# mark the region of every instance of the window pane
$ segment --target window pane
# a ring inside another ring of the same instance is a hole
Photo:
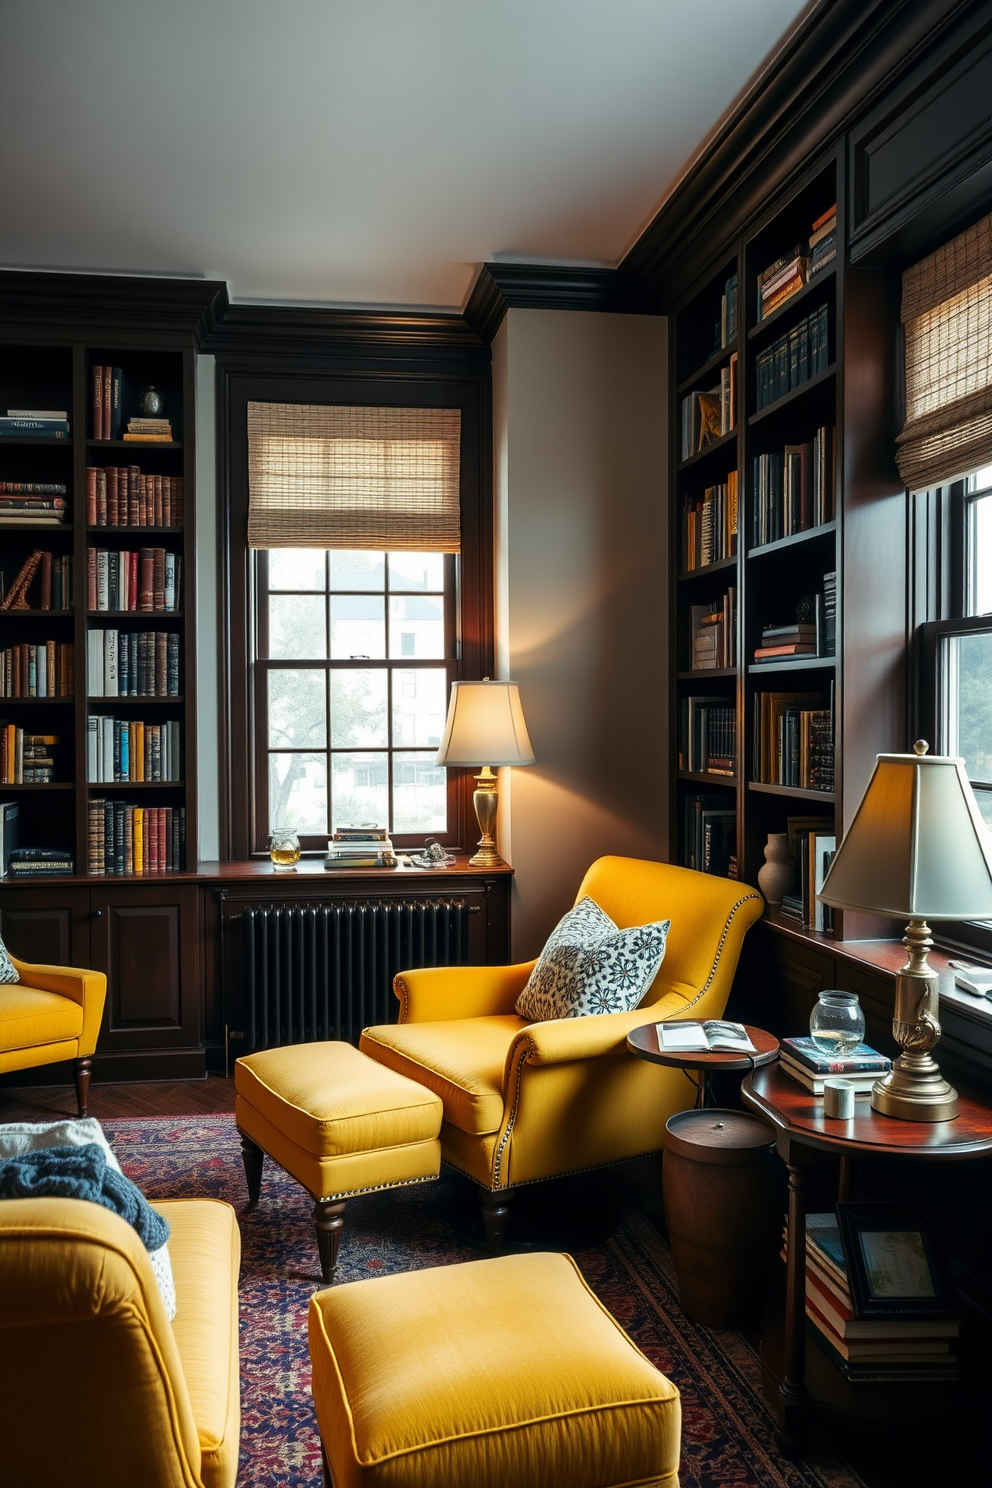
[[[975,794],[981,815],[986,825],[992,830],[992,791],[988,790],[976,790]]]
[[[403,552],[389,554],[389,586],[391,590],[441,591],[444,586],[444,555],[439,553],[420,553]]]
[[[432,597],[390,598],[390,657],[439,658],[444,657],[443,596]]]
[[[442,668],[398,669],[393,672],[393,747],[432,746],[436,749],[440,745],[446,713],[447,677]]]
[[[378,596],[348,595],[332,595],[331,600],[331,655],[333,659],[378,659],[385,657],[384,599]]]
[[[326,577],[325,554],[321,549],[273,549],[268,551],[268,585],[270,590],[324,590]]]
[[[286,595],[269,597],[269,656],[274,659],[299,659],[326,658],[326,637],[325,599],[319,596]]]
[[[335,830],[340,827],[371,824],[384,827],[388,825],[388,756],[385,752],[363,753],[332,754],[332,823]]]
[[[274,669],[269,672],[269,747],[323,748],[326,743],[326,708],[325,671],[313,669]],[[286,825],[281,819],[275,825]]]
[[[394,813],[393,832],[400,833],[442,832],[447,829],[446,800],[446,770],[435,766],[433,753],[398,753],[393,756],[394,780]]]
[[[276,753],[269,756],[269,830],[286,826],[306,835],[324,835],[327,830],[327,801],[326,756],[302,753]]]
[[[978,615],[992,613],[992,495],[977,498],[969,502],[968,543],[968,564],[969,574],[968,613]]]
[[[387,673],[383,670],[352,669],[331,672],[331,743],[333,747],[387,747],[389,743],[387,717]]]
[[[384,553],[352,551],[330,551],[330,586],[332,590],[384,591],[385,586],[385,557]]]
[[[949,637],[945,643],[945,675],[948,681],[946,702],[948,718],[948,753],[964,757],[970,779],[992,783],[992,632]]]

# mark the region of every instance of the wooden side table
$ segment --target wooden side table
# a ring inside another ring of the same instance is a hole
[[[823,1102],[786,1075],[777,1064],[755,1070],[744,1079],[740,1090],[746,1106],[773,1123],[778,1151],[789,1171],[787,1271],[783,1358],[776,1402],[779,1446],[787,1455],[800,1456],[804,1448],[810,1400],[805,1378],[806,1204],[804,1167],[817,1151],[841,1155],[840,1200],[848,1196],[851,1158],[870,1155],[938,1160],[963,1160],[992,1152],[992,1109],[960,1093],[960,1115],[949,1122],[919,1123],[890,1118],[874,1111],[867,1100],[857,1100],[855,1116],[848,1121],[824,1117]],[[904,1403],[911,1405],[911,1397],[904,1385],[898,1387]],[[932,1384],[924,1388],[932,1396]]]
[[[663,1023],[643,1025],[633,1030],[627,1037],[627,1047],[633,1053],[650,1062],[655,1062],[667,1067],[698,1071],[699,1077],[696,1086],[695,1109],[713,1105],[710,1084],[711,1073],[721,1071],[752,1071],[777,1059],[780,1044],[774,1036],[758,1028],[746,1025],[746,1032],[757,1051],[754,1055],[728,1052],[696,1051],[669,1051],[662,1047],[659,1030],[667,1026],[681,1027],[685,1025],[675,1021],[670,1024]]]

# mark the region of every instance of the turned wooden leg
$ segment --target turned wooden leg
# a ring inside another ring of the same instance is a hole
[[[255,1207],[259,1201],[264,1159],[264,1152],[243,1130],[240,1134],[243,1160],[248,1190],[249,1208]]]
[[[78,1058],[75,1062],[75,1075],[78,1115],[82,1117],[87,1115],[88,1101],[92,1064],[92,1056]]]
[[[331,1200],[318,1198],[315,1202],[312,1215],[317,1241],[322,1277],[325,1283],[333,1284],[337,1259],[347,1200]]]
[[[502,1252],[510,1209],[512,1191],[508,1190],[493,1191],[482,1189],[482,1216],[487,1248],[491,1256],[496,1256]]]

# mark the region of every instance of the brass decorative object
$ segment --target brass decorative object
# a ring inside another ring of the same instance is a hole
[[[928,743],[919,740],[912,755],[879,755],[869,785],[826,877],[819,898],[839,908],[868,912],[909,920],[904,941],[909,959],[896,978],[892,1034],[902,1051],[889,1073],[874,1084],[871,1106],[884,1115],[919,1122],[951,1121],[959,1114],[958,1095],[942,1076],[931,1052],[940,1039],[938,976],[926,959],[932,944],[928,920],[986,920],[992,918],[992,838],[983,822],[961,758],[927,755]]]
[[[486,679],[479,682],[453,682],[445,731],[436,761],[439,766],[481,766],[473,796],[473,802],[481,835],[476,854],[469,859],[472,866],[490,868],[503,867],[505,861],[497,850],[495,834],[498,810],[498,782],[491,766],[528,765],[535,761],[520,703],[517,683]]]

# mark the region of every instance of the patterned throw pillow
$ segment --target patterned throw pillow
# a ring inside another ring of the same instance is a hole
[[[0,984],[18,983],[20,980],[19,975],[1,939],[0,941]]]
[[[519,1016],[538,1021],[629,1011],[636,1007],[654,980],[663,959],[670,919],[622,930],[588,895],[564,916],[550,936],[515,1007]]]

